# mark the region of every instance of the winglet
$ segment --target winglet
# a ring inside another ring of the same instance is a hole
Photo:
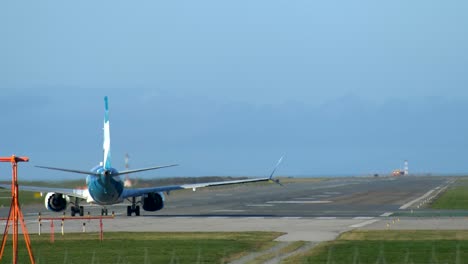
[[[281,163],[283,159],[284,155],[278,160],[278,161],[276,165],[271,173],[269,177],[270,180],[272,180],[272,178],[275,172]]]
[[[284,187],[284,185],[280,183],[279,179],[273,179],[273,176],[275,172],[281,163],[283,159],[284,155],[278,160],[278,161],[276,165],[271,173],[269,177],[269,180],[275,182],[273,183],[279,184],[279,185]]]

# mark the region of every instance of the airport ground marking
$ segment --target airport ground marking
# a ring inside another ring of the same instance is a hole
[[[429,191],[423,195],[403,205],[398,209],[406,209],[413,205],[414,204],[427,197],[431,195],[434,191],[435,190],[431,190]]]
[[[220,209],[216,210],[212,210],[211,212],[245,212],[246,210],[228,209]]]
[[[276,205],[272,204],[247,204],[244,206],[251,207],[272,207]]]
[[[293,198],[296,200],[317,200],[319,198],[327,198],[331,196],[332,195],[314,195],[310,197],[303,197]]]
[[[376,217],[361,216],[359,216],[357,217],[352,218],[355,220],[368,220],[373,219]]]
[[[358,228],[366,226],[379,221],[379,219],[370,219],[372,220],[368,220],[357,224],[350,225],[350,227],[354,228]]]
[[[392,215],[394,213],[392,212],[386,212],[382,214],[381,213],[380,217],[388,217]]]
[[[266,203],[271,204],[317,204],[332,203],[332,201],[317,200],[311,201],[296,201],[293,200],[289,201],[269,201]]]

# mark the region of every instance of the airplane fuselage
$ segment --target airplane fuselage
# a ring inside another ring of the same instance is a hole
[[[121,195],[124,189],[124,184],[119,176],[113,177],[112,174],[116,174],[119,172],[113,168],[107,169],[107,176],[104,172],[105,170],[103,166],[97,166],[91,170],[94,173],[100,173],[101,176],[92,175],[88,175],[86,181],[88,189],[90,195],[97,204],[104,205],[108,205],[117,203],[121,201]]]

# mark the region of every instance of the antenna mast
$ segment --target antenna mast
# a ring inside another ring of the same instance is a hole
[[[124,187],[132,187],[132,183],[128,176],[128,174],[125,176]],[[129,170],[129,157],[128,153],[126,153],[125,158],[125,170]]]

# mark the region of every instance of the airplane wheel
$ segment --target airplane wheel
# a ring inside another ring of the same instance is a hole
[[[71,216],[74,217],[75,216],[75,212],[72,208],[71,212]]]
[[[104,216],[105,212],[105,210],[103,209],[101,209],[101,216]]]
[[[140,206],[136,206],[135,213],[136,216],[140,216]]]
[[[132,213],[131,206],[127,206],[127,216],[131,216]]]
[[[79,214],[80,216],[84,216],[84,210],[83,206],[80,206],[79,209]]]
[[[108,209],[107,208],[103,211],[105,211],[105,216],[109,215],[108,214]]]

